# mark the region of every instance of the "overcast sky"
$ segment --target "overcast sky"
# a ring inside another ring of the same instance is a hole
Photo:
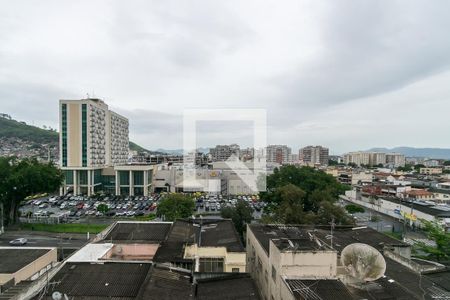
[[[103,98],[112,109],[130,118],[130,139],[150,149],[182,147],[182,113],[185,108],[262,108],[267,110],[268,143],[289,144],[295,150],[309,144],[320,144],[329,147],[332,154],[381,146],[450,147],[450,1],[339,0],[281,1],[91,1],[15,1],[3,1],[0,11],[0,112],[11,114],[14,118],[38,125],[58,126],[58,99],[81,99],[88,95]],[[199,146],[236,142],[248,146],[251,123],[245,122],[199,126]]]

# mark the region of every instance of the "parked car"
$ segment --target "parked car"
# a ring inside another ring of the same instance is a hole
[[[19,238],[17,239],[11,240],[9,243],[10,245],[17,246],[25,245],[27,243],[27,239],[25,238]]]

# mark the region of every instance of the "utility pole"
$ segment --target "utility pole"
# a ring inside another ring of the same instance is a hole
[[[3,204],[4,203],[0,202],[0,208],[1,212],[0,217],[1,221],[0,222],[0,234],[3,234],[4,232],[4,209]]]
[[[333,232],[335,225],[335,220],[334,215],[332,218],[330,231],[331,231],[330,234],[331,238],[330,236],[330,242],[332,250],[333,248]]]

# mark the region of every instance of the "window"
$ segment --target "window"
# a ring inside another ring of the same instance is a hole
[[[257,270],[262,270],[262,262],[260,258],[258,256],[258,261]]]
[[[275,282],[276,280],[276,268],[275,270],[274,266],[272,266],[272,278]]]
[[[62,104],[62,109],[61,113],[62,117],[62,165],[63,167],[67,166],[67,104]]]
[[[82,104],[82,166],[85,167],[87,166],[87,106],[86,104]]]
[[[124,185],[129,185],[129,171],[119,171],[119,177],[120,181],[119,182],[121,186]]]
[[[73,171],[71,170],[65,170],[64,172],[66,184],[71,185],[73,184]]]
[[[142,171],[133,171],[133,184],[136,185],[143,185],[144,183],[144,172]]]
[[[239,273],[239,268],[232,268],[232,272],[235,273]]]
[[[223,272],[223,258],[200,258],[200,272],[215,272],[219,273]]]
[[[88,177],[87,170],[80,170],[79,173],[79,183],[82,185],[87,185],[88,183]]]

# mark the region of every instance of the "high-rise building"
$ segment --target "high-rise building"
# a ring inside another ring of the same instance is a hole
[[[385,165],[386,163],[386,153],[378,152],[371,152],[369,158],[369,165],[372,166]]]
[[[227,160],[233,155],[239,158],[240,153],[240,149],[239,145],[235,144],[230,144],[232,145],[218,145],[215,147],[210,149],[210,151],[209,151],[212,161],[225,161]]]
[[[97,191],[102,184],[102,169],[127,163],[129,147],[128,130],[128,119],[114,112],[109,110],[107,105],[102,100],[98,99],[89,98],[80,100],[60,100],[59,104],[60,110],[60,165],[65,174],[65,184],[70,184],[74,194],[85,194],[90,195]]]
[[[60,156],[61,167],[78,168],[93,168],[118,165],[127,163],[128,158],[128,119],[114,112],[109,110],[107,105],[101,100],[97,99],[84,99],[82,100],[60,100]]]
[[[386,156],[386,163],[387,165],[395,168],[400,167],[404,167],[406,162],[405,155],[398,153],[387,153]]]
[[[316,165],[328,165],[329,155],[329,149],[325,147],[319,146],[308,146],[299,150],[299,155],[300,161],[304,163],[305,164],[313,166]]]
[[[283,164],[288,163],[291,155],[291,148],[290,148],[286,145],[270,145],[266,147],[266,158],[267,162]]]

